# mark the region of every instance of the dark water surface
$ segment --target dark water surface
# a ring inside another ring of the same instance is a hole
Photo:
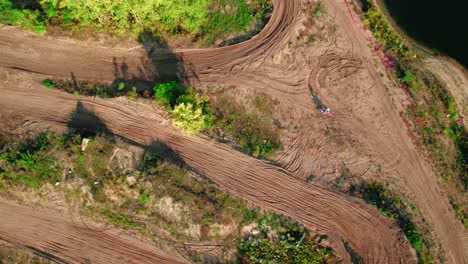
[[[468,68],[468,0],[378,0],[383,4],[393,20],[404,33],[414,40],[437,53],[450,56]]]

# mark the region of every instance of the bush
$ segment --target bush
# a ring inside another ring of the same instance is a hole
[[[46,87],[50,88],[55,86],[55,82],[53,80],[49,79],[46,79],[42,81],[42,85],[44,85]]]
[[[156,102],[174,107],[176,103],[177,98],[185,93],[185,89],[175,82],[174,81],[172,82],[166,82],[157,84],[153,89],[154,91],[154,98]]]
[[[195,134],[201,131],[201,130],[209,128],[211,125],[211,118],[209,114],[204,114],[202,108],[198,107],[191,103],[181,103],[176,106],[172,112],[174,119],[174,124],[183,129],[187,133],[191,134]]]
[[[40,33],[45,32],[46,29],[45,24],[40,11],[39,10],[21,9],[16,6],[12,1],[8,0],[0,0],[0,24],[5,24],[24,27],[30,30]]]

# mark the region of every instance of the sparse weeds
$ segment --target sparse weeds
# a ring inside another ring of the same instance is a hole
[[[275,151],[281,148],[280,135],[280,129],[274,124],[272,115],[274,110],[274,103],[270,98],[265,95],[255,95],[251,103],[253,110],[249,110],[242,104],[237,102],[235,98],[231,96],[225,96],[218,99],[214,102],[213,108],[214,121],[215,125],[221,127],[232,135],[238,145],[246,151],[256,157],[262,157],[270,155]]]

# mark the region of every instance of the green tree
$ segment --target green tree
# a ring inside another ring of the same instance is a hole
[[[166,82],[157,84],[153,89],[155,94],[154,93],[154,98],[156,102],[163,104],[170,105],[172,108],[176,103],[176,101],[179,96],[183,94],[185,89],[181,87],[175,82],[171,82]]]

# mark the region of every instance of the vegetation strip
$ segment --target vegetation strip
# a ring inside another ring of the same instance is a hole
[[[243,263],[271,262],[280,260],[284,263],[326,263],[334,261],[330,251],[316,244],[305,229],[290,219],[279,215],[261,211],[257,208],[250,209],[244,201],[235,199],[223,193],[201,177],[186,169],[175,161],[165,158],[168,153],[152,153],[146,152],[139,155],[105,137],[88,135],[89,140],[84,151],[82,143],[85,136],[79,134],[72,136],[61,136],[51,133],[42,133],[34,137],[23,139],[17,136],[0,134],[0,192],[4,195],[14,196],[22,192],[32,192],[47,200],[49,196],[60,197],[64,194],[69,205],[76,204],[85,215],[99,218],[152,238],[156,242],[174,246],[186,241],[191,241],[196,244],[206,241],[217,241],[222,254],[211,255],[187,246],[181,249],[182,253],[197,262],[205,262],[210,259],[215,262],[236,261]],[[43,163],[44,159],[52,162]]]
[[[452,95],[435,76],[424,68],[422,58],[395,33],[379,9],[369,1],[364,1],[363,19],[364,23],[372,32],[381,45],[374,45],[384,52],[386,67],[388,73],[397,78],[400,84],[395,84],[405,90],[408,97],[402,104],[407,108],[407,112],[414,124],[416,130],[421,138],[419,142],[428,150],[441,178],[460,192],[465,192],[468,187],[468,134],[465,128],[459,123],[460,117],[456,103]],[[455,197],[450,197],[451,203],[457,211],[457,215],[464,224],[468,224],[466,220],[468,216],[468,205],[464,203],[460,204]]]
[[[91,82],[56,80],[47,79],[42,81],[42,85],[49,88],[54,87],[64,91],[78,95],[96,96],[104,98],[126,96],[132,101],[139,97],[146,98],[151,98],[172,114],[174,125],[182,129],[187,133],[192,134],[204,132],[220,140],[232,139],[241,150],[256,157],[267,157],[282,148],[280,140],[280,127],[274,123],[273,111],[277,103],[265,94],[258,94],[254,96],[247,102],[240,103],[233,96],[227,95],[216,99],[202,95],[193,88],[186,88],[175,82],[165,82],[156,84],[152,90],[138,88],[134,86],[130,87],[121,82],[111,85],[98,84]],[[230,136],[220,135],[218,128],[223,131]],[[251,110],[245,107],[250,106]]]
[[[246,1],[242,0],[195,0],[191,1],[179,0],[147,0],[143,1],[131,0],[118,0],[110,2],[91,0],[78,1],[74,0],[40,0],[35,3],[24,3],[8,0],[0,0],[0,23],[24,27],[39,33],[43,33],[52,28],[58,28],[64,31],[75,32],[91,30],[108,33],[137,35],[150,33],[156,36],[166,35],[173,36],[193,35],[193,41],[200,41],[209,45],[220,39],[225,39],[234,34],[246,34],[237,36],[241,38],[249,37],[258,32],[265,23],[267,13],[271,12],[271,6],[269,0]],[[231,38],[229,42],[236,42],[235,38]]]

